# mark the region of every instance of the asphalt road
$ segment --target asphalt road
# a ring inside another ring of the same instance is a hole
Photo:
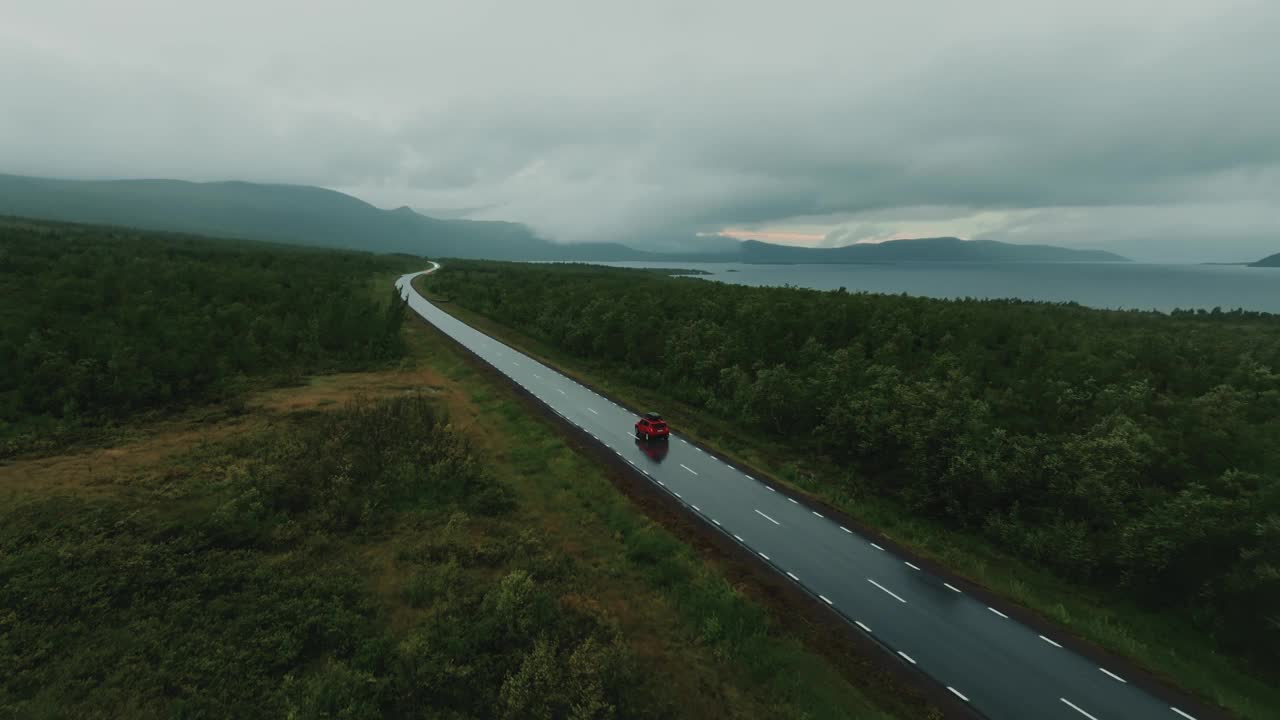
[[[817,511],[708,454],[674,433],[668,442],[643,443],[632,436],[635,414],[542,364],[453,318],[410,289],[412,274],[396,281],[411,309],[533,394],[560,416],[579,427],[698,514],[706,522],[725,533],[874,639],[900,662],[913,664],[979,713],[993,720],[1061,719],[1066,720],[1185,720],[1193,717],[1127,681],[886,550]]]

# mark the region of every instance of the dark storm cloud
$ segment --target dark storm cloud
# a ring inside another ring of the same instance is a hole
[[[727,2],[368,3],[230,2],[204,5],[133,1],[100,6],[51,0],[0,11],[0,151],[5,171],[67,176],[160,176],[301,182],[345,189],[381,205],[485,209],[472,215],[522,220],[562,240],[609,239],[795,223],[829,226],[828,242],[886,237],[913,229],[1079,245],[1116,244],[1140,255],[1233,256],[1280,242],[1280,223],[1270,211],[1280,190],[1280,48],[1280,4],[1261,2],[1112,0],[1066,4],[990,0],[961,4],[798,2],[769,6]]]

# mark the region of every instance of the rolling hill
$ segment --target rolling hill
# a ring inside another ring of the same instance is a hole
[[[216,236],[237,237],[316,246],[451,257],[538,260],[621,260],[642,258],[645,254],[617,244],[593,243],[570,246],[553,243],[534,234],[528,227],[516,223],[430,218],[407,208],[382,210],[349,195],[317,187],[229,182],[196,183],[170,180],[131,180],[103,181],[57,180],[0,174],[0,214],[82,223],[115,225]]]
[[[1021,245],[988,240],[964,240],[953,237],[938,237],[887,241],[879,243],[854,244],[835,248],[804,248],[776,245],[752,240],[744,241],[740,251],[742,262],[759,263],[892,263],[915,262],[1125,262],[1129,259],[1105,251],[1079,250],[1043,245]]]
[[[556,243],[537,235],[527,226],[511,222],[432,218],[405,207],[387,211],[340,192],[311,186],[263,184],[235,181],[201,183],[171,180],[60,180],[0,174],[0,214],[69,222],[114,225],[224,237],[233,237],[326,247],[442,257],[509,260],[567,260],[591,262],[639,260],[686,262],[799,263],[1018,262],[1127,261],[1109,252],[942,237],[820,248],[782,246],[753,240],[739,241],[728,238],[640,238],[638,248],[618,243]]]
[[[1276,253],[1248,265],[1251,267],[1280,267],[1280,253]]]

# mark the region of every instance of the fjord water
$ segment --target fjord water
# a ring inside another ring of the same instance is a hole
[[[1244,266],[1125,263],[917,263],[850,265],[755,265],[731,263],[682,263],[616,262],[601,264],[623,267],[676,268],[696,269],[712,273],[703,279],[757,286],[795,286],[830,291],[844,286],[850,292],[858,291],[946,298],[1010,298],[1054,302],[1074,302],[1096,308],[1170,311],[1174,309],[1237,309],[1280,313],[1280,268],[1252,268]]]

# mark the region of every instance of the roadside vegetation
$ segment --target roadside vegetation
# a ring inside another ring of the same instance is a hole
[[[215,382],[203,399],[222,398],[221,404],[201,405],[182,396],[92,418],[132,430],[89,446],[36,442],[39,451],[0,459],[0,717],[599,718],[928,718],[937,712],[866,659],[837,662],[814,653],[765,606],[621,495],[595,461],[579,453],[503,384],[474,368],[443,338],[419,322],[398,326],[392,343],[379,338],[393,314],[381,299],[399,258],[346,257],[352,278],[340,286],[374,326],[353,356],[321,353],[311,367],[364,371],[306,377],[293,365],[286,383],[263,364],[234,395]],[[162,275],[196,254],[224,252],[219,243],[141,234],[134,241],[154,244],[153,271]],[[249,266],[304,264],[294,249],[244,243],[235,245]],[[115,299],[112,314],[139,313],[134,304],[162,305],[157,292]],[[241,346],[205,345],[216,368]],[[268,301],[245,304],[255,318],[277,307]],[[83,267],[53,263],[44,276],[56,284],[56,267],[80,273]],[[109,340],[87,336],[66,347],[96,346]],[[191,292],[201,294],[199,273],[186,277]]]
[[[416,270],[420,262],[408,257],[303,248],[111,228],[0,218],[0,457],[43,444],[48,448],[140,414],[229,398],[255,386],[293,382],[307,373],[365,368],[400,356],[401,305],[390,288],[371,298],[367,287],[371,274]]]
[[[1246,717],[1266,718],[1280,703],[1280,386],[1280,317],[1244,312],[1115,312],[1044,303],[956,301],[784,288],[754,288],[601,267],[454,261],[420,284],[459,317],[571,372],[636,406],[659,407],[679,428],[848,512],[915,550]]]

